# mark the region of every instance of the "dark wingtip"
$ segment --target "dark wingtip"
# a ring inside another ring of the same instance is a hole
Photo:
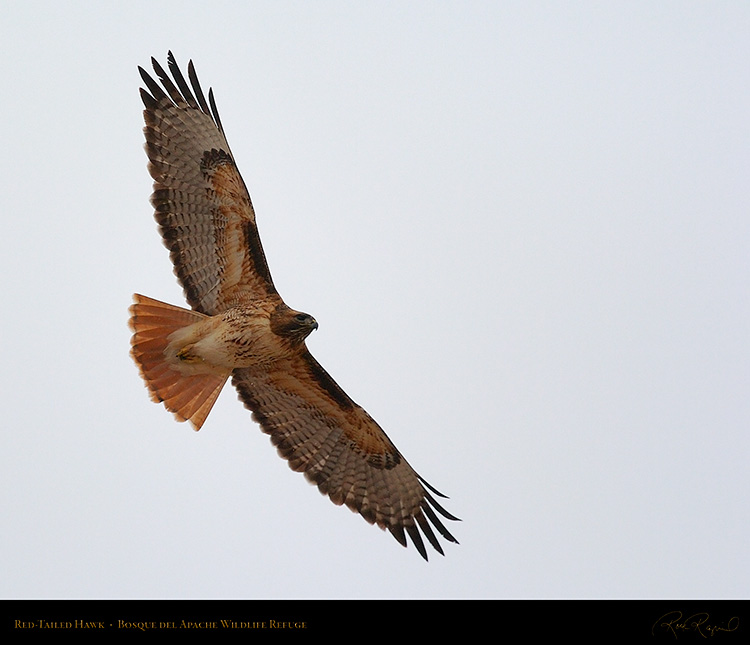
[[[409,536],[412,542],[421,556],[423,557],[425,561],[428,561],[427,553],[420,533],[416,525],[412,525],[405,527],[406,532]]]
[[[212,91],[209,87],[207,102],[199,83],[192,59],[187,65],[189,84],[185,79],[173,53],[170,49],[167,53],[167,68],[171,74],[170,76],[155,57],[151,57],[151,64],[159,83],[139,65],[138,69],[141,77],[146,86],[150,96],[142,96],[147,109],[152,109],[160,102],[166,99],[181,108],[187,107],[201,111],[211,118],[219,130],[223,133],[224,131],[214,99]]]
[[[425,489],[424,498],[420,504],[421,510],[413,516],[414,523],[407,525],[389,526],[388,529],[393,536],[402,546],[407,547],[407,535],[423,559],[429,561],[423,535],[436,552],[443,556],[446,555],[435,533],[436,530],[446,541],[459,545],[458,540],[448,531],[437,513],[450,520],[462,521],[449,513],[437,503],[430,493]],[[420,478],[430,490],[439,493]]]

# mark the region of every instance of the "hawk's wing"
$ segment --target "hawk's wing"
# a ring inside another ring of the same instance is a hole
[[[388,530],[405,547],[407,533],[425,560],[427,556],[419,528],[437,552],[444,553],[434,533],[433,527],[448,541],[457,542],[434,511],[453,521],[458,519],[443,509],[430,493],[443,497],[413,470],[380,427],[360,406],[353,402],[309,353],[276,364],[269,372],[268,367],[234,369],[233,381],[243,401],[293,470],[301,472],[336,504],[345,504],[368,521]]]
[[[139,71],[148,91],[140,89],[144,106],[146,149],[150,161],[149,170],[154,180],[154,191],[151,198],[164,243],[169,248],[176,274],[184,289],[191,308],[211,316],[243,302],[276,294],[258,234],[251,199],[230,152],[211,91],[206,102],[191,61],[188,66],[189,86],[170,52],[168,56],[168,66],[174,80],[170,78],[156,60],[152,58],[153,67],[161,85],[139,66]]]
[[[165,245],[169,248],[176,273],[194,310],[211,316],[236,305],[259,298],[278,297],[263,252],[248,191],[233,161],[211,92],[206,102],[191,61],[188,67],[189,86],[170,52],[167,59],[172,80],[153,58],[152,63],[161,85],[139,67],[148,91],[140,90],[145,108],[147,150],[154,187],[152,201]],[[437,515],[457,520],[439,505],[431,493],[442,497],[412,469],[375,421],[347,396],[307,351],[297,357],[252,368],[234,369],[233,381],[242,399],[294,470],[301,471],[337,504],[345,504],[369,521],[389,530],[403,546],[408,534],[423,557],[427,559],[422,533],[438,552],[443,552],[433,529],[450,542],[456,542]]]

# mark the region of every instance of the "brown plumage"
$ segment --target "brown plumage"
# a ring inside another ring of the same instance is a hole
[[[131,308],[132,354],[154,400],[162,402],[181,421],[188,420],[198,431],[230,375],[239,396],[293,470],[301,472],[336,504],[345,504],[368,521],[388,530],[405,547],[407,534],[421,554],[427,560],[422,534],[439,553],[444,553],[433,528],[449,542],[456,542],[437,515],[456,521],[431,495],[443,496],[417,475],[369,413],[352,401],[308,351],[304,340],[318,325],[310,315],[290,309],[276,292],[259,237],[250,196],[232,157],[211,91],[205,99],[191,61],[188,66],[189,85],[169,52],[168,61],[171,79],[155,59],[151,59],[159,83],[139,67],[146,89],[140,89],[144,107],[146,147],[155,188],[151,199],[160,231],[192,311],[137,295]]]

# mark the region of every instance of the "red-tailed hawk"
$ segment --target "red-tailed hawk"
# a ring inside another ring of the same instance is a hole
[[[457,542],[437,516],[458,520],[439,505],[432,494],[444,497],[416,473],[379,426],[364,409],[351,400],[307,350],[305,339],[318,325],[312,316],[287,307],[275,289],[258,234],[252,202],[229,149],[211,89],[206,101],[191,61],[188,66],[189,86],[170,52],[168,56],[169,77],[154,58],[151,62],[161,85],[139,66],[140,74],[148,90],[141,89],[144,110],[146,147],[155,188],[151,198],[159,228],[192,311],[135,294],[131,308],[132,354],[154,400],[199,430],[230,375],[239,396],[293,470],[301,472],[337,505],[343,504],[389,532],[405,547],[407,534],[423,558],[428,558],[420,531],[440,554],[444,553],[432,527],[449,542]]]

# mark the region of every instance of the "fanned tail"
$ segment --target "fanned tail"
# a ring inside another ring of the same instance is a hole
[[[184,374],[173,367],[165,353],[171,334],[208,317],[201,313],[164,303],[138,294],[134,294],[134,303],[130,308],[129,324],[134,333],[131,339],[131,353],[150,392],[152,400],[164,403],[165,407],[174,414],[178,421],[189,421],[196,431],[201,428],[231,372],[219,373]]]

